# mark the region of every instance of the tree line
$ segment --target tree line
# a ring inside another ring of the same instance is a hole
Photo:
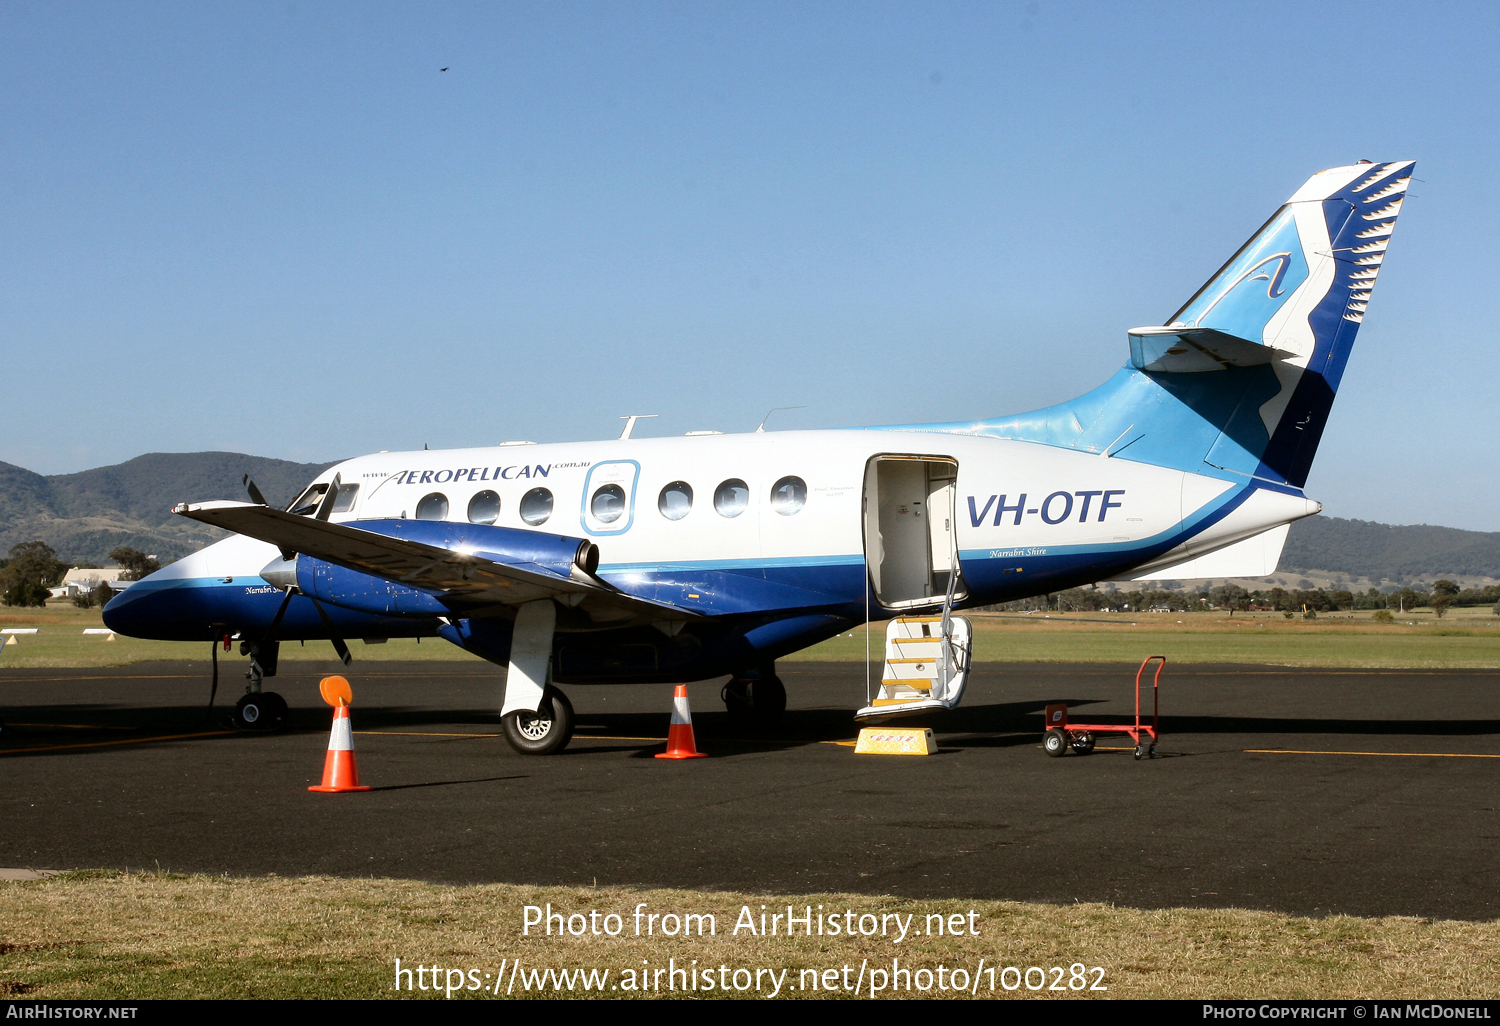
[[[1323,588],[1307,589],[1273,588],[1249,590],[1233,583],[1191,592],[1163,589],[1078,588],[983,608],[1001,611],[1056,611],[1187,612],[1208,610],[1247,611],[1272,611],[1289,614],[1363,610],[1386,610],[1394,613],[1428,608],[1440,618],[1453,606],[1489,606],[1500,616],[1500,585],[1464,589],[1447,579],[1439,579],[1430,587],[1406,587],[1385,592],[1372,588],[1362,591]]]
[[[8,558],[0,560],[0,602],[6,606],[33,607],[45,606],[51,588],[57,587],[73,564],[58,560],[55,551],[43,541],[35,540],[10,547]],[[160,568],[156,559],[129,547],[119,547],[110,552],[110,558],[125,571],[119,576],[122,581],[139,580]],[[82,606],[102,605],[113,594],[107,583],[101,581],[95,588],[74,598],[75,604]],[[90,564],[79,568],[98,569]]]

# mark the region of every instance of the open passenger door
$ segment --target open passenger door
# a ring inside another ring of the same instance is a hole
[[[872,722],[957,706],[966,684],[972,646],[972,626],[966,618],[952,616],[952,603],[968,595],[962,579],[956,532],[957,462],[948,456],[882,455],[871,458],[867,466],[863,507],[867,587],[880,607],[918,614],[898,617],[888,623],[884,666],[879,694],[855,715],[859,722]]]

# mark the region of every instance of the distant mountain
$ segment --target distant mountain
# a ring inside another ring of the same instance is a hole
[[[177,502],[247,498],[240,477],[248,472],[272,505],[287,505],[299,490],[331,464],[306,464],[226,452],[146,454],[121,464],[65,475],[44,476],[0,462],[0,556],[19,542],[41,539],[53,547],[62,559],[72,562],[108,563],[108,551],[123,545],[157,555],[163,563],[180,558],[225,535],[222,531],[170,514]]]
[[[1317,515],[1292,524],[1280,563],[1281,570],[1325,570],[1378,581],[1384,578],[1394,583],[1419,577],[1464,576],[1500,577],[1500,533],[1479,532],[1427,525],[1398,526]]]

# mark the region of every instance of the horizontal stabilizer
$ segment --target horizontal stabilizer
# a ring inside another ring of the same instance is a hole
[[[1157,568],[1139,576],[1129,577],[1129,581],[1144,581],[1210,579],[1237,577],[1259,578],[1275,573],[1290,528],[1290,524],[1283,524],[1219,549],[1173,564]]]
[[[1270,363],[1273,359],[1290,357],[1294,355],[1265,344],[1237,337],[1212,328],[1177,325],[1132,328],[1129,332],[1132,365],[1141,370],[1180,373],[1219,371],[1231,366],[1246,367]]]

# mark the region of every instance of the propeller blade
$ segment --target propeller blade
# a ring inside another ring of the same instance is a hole
[[[315,519],[322,521],[328,520],[341,487],[341,477],[336,475],[326,492],[320,505],[315,515]]]
[[[242,476],[242,483],[246,488],[251,500],[257,504],[262,505],[268,505],[263,495],[248,474]]]
[[[294,593],[294,589],[289,586],[286,590],[285,595],[271,623],[261,638],[262,642],[272,640],[283,619]]]
[[[318,612],[323,625],[330,631],[330,640],[343,665],[348,666],[352,661],[352,656],[344,640],[333,635],[333,624],[322,604],[314,597],[308,595]]]

